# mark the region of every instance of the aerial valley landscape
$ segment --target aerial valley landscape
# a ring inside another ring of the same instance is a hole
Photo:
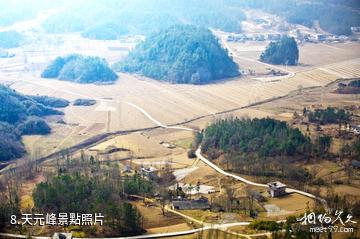
[[[7,2],[0,0],[0,238],[244,238],[360,238],[360,2],[356,0],[271,1],[253,0],[176,1],[160,0],[61,1],[19,0]]]

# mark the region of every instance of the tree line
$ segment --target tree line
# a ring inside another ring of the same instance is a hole
[[[299,129],[288,126],[286,122],[268,118],[258,119],[250,119],[228,118],[214,122],[210,125],[201,133],[195,138],[201,141],[202,151],[211,159],[223,165],[228,170],[232,170],[238,173],[251,175],[259,178],[259,180],[269,181],[265,178],[280,179],[291,184],[303,186],[305,183],[309,183],[313,178],[310,172],[305,168],[301,166],[296,166],[295,162],[306,162],[312,158],[319,157],[329,156],[332,137],[325,135],[320,135],[312,141],[309,137],[303,134]],[[195,149],[191,149],[189,153],[190,157]]]
[[[337,109],[333,107],[328,107],[325,109],[316,109],[312,111],[307,112],[307,117],[308,115],[309,122],[314,123],[324,124],[339,123],[344,122],[342,123],[349,122],[350,120],[351,114],[343,109]]]
[[[224,152],[238,151],[247,154],[257,154],[262,157],[283,155],[292,156],[298,154],[309,153],[311,144],[310,139],[304,136],[299,129],[294,129],[290,127],[284,122],[268,118],[258,119],[247,119],[231,118],[217,121],[206,128],[204,134],[204,138],[202,142],[202,147],[203,151],[211,155],[213,150]]]
[[[120,178],[115,179],[106,177],[103,179],[88,177],[75,172],[74,174],[63,174],[56,176],[45,182],[38,184],[34,190],[33,197],[35,203],[35,207],[39,212],[64,213],[101,213],[105,218],[104,226],[109,228],[112,231],[105,234],[115,233],[115,235],[135,235],[142,232],[141,223],[141,216],[134,206],[125,201],[124,192],[128,192],[126,186],[134,181],[134,179],[128,179],[125,183],[123,192]]]
[[[9,225],[10,214],[17,215],[17,218],[21,217],[20,212],[20,207],[19,194],[22,184],[25,180],[32,179],[40,173],[44,176],[44,180],[36,185],[31,194],[34,202],[34,206],[22,207],[21,212],[54,213],[100,213],[104,216],[102,227],[90,226],[80,226],[78,230],[82,231],[87,236],[94,237],[103,236],[107,237],[118,236],[131,236],[141,234],[145,232],[142,227],[143,223],[143,219],[140,213],[132,203],[132,199],[129,195],[134,194],[149,197],[153,197],[155,193],[155,186],[154,182],[150,181],[136,171],[132,174],[122,173],[118,162],[102,162],[98,155],[89,154],[82,150],[77,154],[72,154],[65,151],[57,155],[50,166],[45,168],[33,161],[34,165],[30,159],[24,168],[20,167],[16,168],[13,172],[4,174],[4,177],[0,178],[0,218],[5,220],[0,221],[0,230],[10,232],[19,231],[23,234],[27,234],[34,231],[33,227],[30,228],[19,225]],[[72,230],[70,227],[67,229],[65,224],[63,230]],[[47,228],[51,231],[55,229],[53,228]],[[55,230],[60,230],[56,226]]]
[[[338,84],[338,88],[335,91],[335,93],[346,94],[359,94],[360,92],[360,79],[355,79],[346,84],[341,82]]]

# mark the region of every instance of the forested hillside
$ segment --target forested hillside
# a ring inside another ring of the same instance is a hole
[[[331,33],[341,35],[351,35],[351,26],[360,26],[360,22],[358,10],[360,7],[359,1],[349,0],[345,1],[339,0],[333,0],[329,1],[325,0],[307,1],[285,0],[280,1],[276,0],[255,0],[251,1],[241,0],[239,1],[231,1],[234,6],[241,7],[257,8],[283,17],[291,23],[304,25],[310,27],[314,25],[315,21],[319,21],[319,24],[322,29]]]
[[[350,26],[359,26],[360,24],[359,16],[352,10],[347,7],[343,6],[336,6],[330,5],[325,3],[320,5],[314,4],[304,4],[298,5],[293,9],[287,13],[286,17],[290,23],[294,23],[301,24],[309,27],[313,26],[315,20],[318,20],[321,28],[331,33],[341,35],[350,35],[351,31]]]
[[[310,160],[331,157],[333,157],[330,147],[333,139],[329,136],[320,134],[312,138],[303,134],[299,129],[290,127],[286,122],[269,118],[257,119],[248,119],[228,118],[230,119],[219,120],[208,126],[205,131],[196,135],[194,146],[201,144],[202,152],[206,154],[209,158],[222,166],[226,169],[242,174],[263,177],[265,181],[279,179],[285,182],[295,185],[299,185],[311,182],[314,178],[303,165]],[[339,110],[335,112],[328,109],[319,113],[315,113],[312,117],[316,120],[322,120],[331,115],[337,114],[335,117],[343,119],[347,117],[345,112]],[[347,145],[344,150],[354,157],[359,153],[355,146],[359,144],[355,141],[352,146]],[[190,153],[194,151],[194,147],[188,152]]]
[[[294,183],[299,183],[304,182],[310,179],[310,175],[307,170],[301,167],[294,166],[292,162],[297,159],[302,160],[307,159],[311,154],[313,149],[313,145],[308,137],[304,136],[300,130],[291,128],[284,122],[268,118],[260,119],[245,119],[231,118],[217,121],[207,127],[202,135],[202,139],[198,136],[201,142],[202,150],[209,158],[218,162],[225,164],[225,168],[239,173],[265,177],[278,178],[282,178],[286,181]]]
[[[189,25],[177,25],[153,34],[143,42],[137,45],[133,51],[129,53],[128,57],[114,67],[123,72],[135,73],[163,81],[175,83],[205,84],[220,79],[239,75],[239,70],[237,65],[228,54],[226,50],[222,48],[218,40],[209,30]]]
[[[271,42],[267,47],[265,51],[261,54],[260,59],[262,61],[268,63],[275,64],[292,65],[296,65],[298,62],[299,56],[299,52],[297,44],[294,38],[292,37],[283,36],[279,41],[275,42]]]
[[[106,83],[115,81],[118,77],[110,68],[105,60],[98,57],[83,56],[81,55],[73,54],[63,57],[58,57],[47,66],[46,69],[42,72],[41,77],[46,78],[56,78],[60,80],[71,81],[79,83]]]
[[[40,2],[44,2],[45,1],[37,0],[14,0],[12,1],[0,1],[0,26],[8,26],[16,22],[26,20],[31,18],[35,16],[37,11],[36,12],[36,8],[40,6],[36,4]]]
[[[127,28],[115,23],[102,23],[95,25],[91,26],[84,31],[82,32],[82,36],[86,38],[92,39],[105,40],[115,40],[128,33],[128,32]]]
[[[224,152],[236,151],[245,153],[246,154],[257,154],[263,157],[281,155],[293,155],[306,153],[310,153],[310,141],[297,129],[292,129],[284,122],[268,118],[264,119],[256,119],[252,120],[248,119],[234,119],[229,119],[218,121],[205,129],[205,136],[202,142],[202,149],[206,152],[213,150]]]
[[[21,142],[21,135],[36,134],[46,134],[50,133],[51,129],[41,117],[51,115],[59,115],[63,114],[62,112],[52,108],[53,107],[65,107],[69,104],[67,101],[59,99],[47,97],[31,96],[27,96],[20,94],[6,86],[0,85],[0,139],[0,161],[5,161],[20,157],[26,152]]]
[[[64,9],[64,11],[52,16],[43,23],[43,27],[49,32],[55,33],[74,32],[81,32],[82,36],[93,39],[114,40],[126,34],[143,34],[147,35],[159,30],[167,28],[173,25],[185,23],[192,24],[203,27],[220,29],[224,31],[235,32],[241,32],[241,22],[246,18],[241,9],[235,8],[227,1],[182,1],[178,0],[172,1],[166,1],[150,0],[145,2],[137,0],[126,1],[110,1],[100,4],[93,2],[79,3],[71,5],[71,9]]]
[[[19,33],[15,31],[2,31],[4,32],[0,32],[0,48],[15,48],[20,46],[24,40],[22,35]]]
[[[311,27],[317,19],[322,29],[332,33],[350,35],[350,26],[360,26],[358,14],[359,4],[356,0],[335,0],[327,1],[323,0],[309,1],[283,0],[284,1],[272,0],[267,1],[261,0],[224,0],[202,1],[192,0],[188,1],[174,0],[112,0],[104,2],[83,0],[81,1],[67,1],[67,6],[61,11],[49,17],[43,24],[45,30],[52,33],[81,32],[86,37],[100,39],[113,39],[124,34],[149,34],[155,31],[166,28],[172,25],[185,23],[232,32],[241,32],[241,23],[246,17],[242,10],[248,8],[255,8],[264,10],[284,17],[291,23],[303,24]],[[28,3],[16,4],[18,1],[0,3],[0,26],[9,25],[17,21],[28,19],[36,16],[36,8],[45,9],[50,6],[55,7],[57,1],[42,1],[38,5],[38,0]],[[112,27],[98,27],[109,24]]]

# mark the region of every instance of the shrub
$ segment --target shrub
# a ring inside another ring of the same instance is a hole
[[[73,104],[75,106],[90,106],[96,104],[96,100],[90,99],[76,99]]]
[[[281,228],[279,224],[277,222],[273,221],[257,220],[255,220],[251,222],[249,226],[250,228],[258,230],[262,230],[274,232],[280,230]]]
[[[196,158],[195,150],[194,149],[190,149],[190,151],[189,149],[187,153],[188,157],[188,158],[193,159],[191,158]]]
[[[40,103],[46,106],[57,108],[63,108],[68,106],[69,105],[69,101],[66,101],[68,100],[53,97],[45,96],[32,96],[30,97],[39,103]]]
[[[29,117],[25,122],[21,123],[18,127],[19,132],[23,135],[41,134],[40,135],[48,134],[51,132],[51,128],[48,125],[43,119],[36,117]]]

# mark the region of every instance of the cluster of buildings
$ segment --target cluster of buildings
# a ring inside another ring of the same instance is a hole
[[[202,196],[201,198],[195,199],[190,200],[185,198],[177,198],[172,201],[171,204],[172,209],[177,210],[207,210],[211,208],[211,206],[207,198]],[[268,186],[268,192],[271,197],[279,197],[283,196],[287,194],[286,189],[286,185],[280,182],[276,181],[277,182],[271,182],[267,184]],[[260,193],[253,191],[252,194],[256,200],[260,201],[264,201],[264,198]]]
[[[4,51],[0,49],[0,58],[11,58],[15,56],[15,54],[7,52],[8,51]]]
[[[230,42],[237,42],[254,41],[263,41],[267,40],[274,41],[279,40],[282,36],[282,34],[276,33],[272,33],[268,34],[231,34],[227,37],[227,41]]]
[[[150,166],[151,167],[141,167],[140,174],[146,177],[150,180],[155,180],[158,176],[158,169],[154,167]]]
[[[303,31],[299,29],[289,32],[289,34],[283,33],[263,33],[241,34],[237,34],[233,33],[227,36],[227,42],[234,42],[257,41],[266,41],[264,40],[272,41],[276,41],[280,39],[284,35],[289,35],[295,38],[299,42],[310,42],[314,43],[323,42],[331,43],[342,42],[350,40],[357,40],[357,37],[355,36],[336,35],[330,34],[316,33],[307,31]],[[359,31],[360,27],[355,27],[351,28]]]
[[[315,43],[320,42],[343,42],[348,40],[352,40],[347,36],[343,35],[322,34],[319,34],[303,33],[297,30],[296,33],[296,39],[301,42],[311,42]]]

